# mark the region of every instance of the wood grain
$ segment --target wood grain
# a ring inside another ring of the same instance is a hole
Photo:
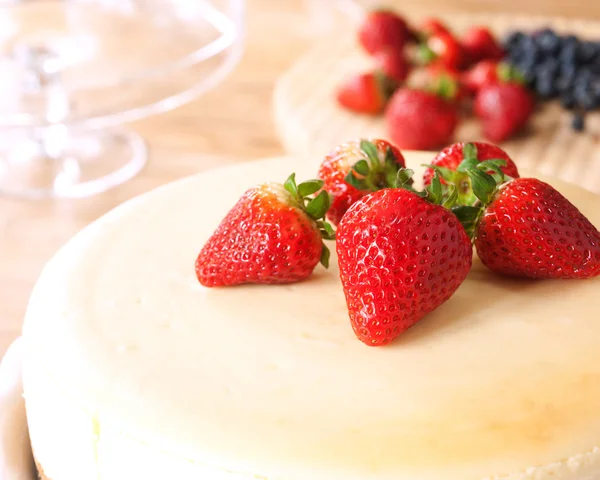
[[[96,197],[81,200],[30,202],[0,197],[0,357],[19,332],[29,293],[43,265],[62,244],[77,231],[123,201],[171,180],[221,165],[247,161],[255,158],[279,154],[283,151],[276,134],[271,107],[272,90],[277,77],[289,68],[293,62],[331,28],[344,28],[346,21],[334,12],[324,15],[328,2],[323,0],[248,0],[246,51],[238,67],[218,88],[184,107],[137,123],[132,126],[147,139],[150,147],[150,163],[140,176],[123,186]],[[415,11],[505,11],[600,18],[600,3],[595,0],[552,2],[533,0],[526,2],[515,0],[457,0],[450,2],[439,0],[420,0],[416,6],[404,1],[404,8]]]

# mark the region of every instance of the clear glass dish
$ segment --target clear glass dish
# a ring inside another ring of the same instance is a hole
[[[90,196],[122,183],[137,174],[147,161],[145,142],[135,133],[123,127],[125,123],[175,108],[195,98],[220,83],[239,61],[243,48],[244,0],[39,0],[0,1],[0,193],[31,198]]]

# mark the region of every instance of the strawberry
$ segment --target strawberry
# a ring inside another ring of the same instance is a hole
[[[426,71],[430,89],[441,94],[446,98],[454,101],[458,103],[469,97],[469,92],[463,84],[461,72],[457,70],[449,68],[442,64],[437,63],[433,63],[426,66]]]
[[[500,142],[506,140],[525,126],[529,120],[534,110],[535,102],[533,95],[527,88],[519,83],[498,81],[484,86],[479,90],[475,98],[474,107],[475,114],[482,120],[484,137],[494,142]]]
[[[371,115],[377,115],[383,111],[393,91],[394,87],[393,82],[382,74],[376,73],[362,73],[345,80],[338,90],[337,95],[337,101],[340,106],[349,110],[359,113]]]
[[[441,20],[434,17],[430,17],[425,19],[420,25],[418,29],[420,36],[425,39],[435,34],[440,33],[450,34],[450,30]]]
[[[423,64],[440,63],[449,69],[456,70],[461,67],[463,60],[463,54],[461,45],[458,41],[452,34],[445,32],[438,32],[429,36],[426,41],[420,45],[418,52],[418,57]]]
[[[470,62],[478,62],[482,60],[492,60],[497,61],[503,58],[505,53],[502,48],[488,28],[481,26],[476,26],[471,28],[466,32],[461,41],[462,49]]]
[[[475,231],[475,245],[480,259],[490,270],[504,275],[533,278],[576,279],[595,277],[600,275],[600,232],[572,203],[551,186],[535,178],[520,178],[510,182],[498,190],[487,205]]]
[[[484,162],[466,170],[472,181],[473,191],[479,200],[478,204],[471,206],[460,205],[452,208],[473,240],[477,251],[483,264],[496,273],[518,277],[556,279],[592,278],[600,275],[600,232],[573,204],[549,184],[534,178],[518,178],[507,181],[499,169],[492,175],[486,173]]]
[[[351,325],[357,338],[369,346],[380,346],[388,343],[450,298],[466,277],[472,262],[472,246],[469,238],[457,218],[447,209],[437,204],[441,198],[441,185],[438,180],[425,198],[411,189],[396,188],[384,189],[367,195],[352,205],[342,219],[338,228],[336,245],[340,274]],[[401,170],[400,176],[407,172]]]
[[[376,64],[379,70],[388,78],[394,81],[399,85],[405,82],[411,70],[411,65],[408,61],[403,51],[399,50],[386,50],[380,52],[375,55]]]
[[[412,35],[406,22],[403,18],[391,11],[387,10],[374,10],[368,13],[359,29],[358,36],[359,42],[368,54],[373,55],[382,51],[391,50],[401,51]]]
[[[337,225],[349,207],[355,202],[370,192],[383,188],[389,187],[394,183],[398,170],[405,165],[404,157],[397,148],[385,140],[377,139],[369,140],[355,140],[339,145],[327,156],[319,168],[318,177],[324,181],[324,189],[331,195],[331,205],[327,213],[327,217],[330,222]]]
[[[470,93],[475,94],[484,86],[488,84],[498,82],[498,72],[499,66],[498,62],[491,60],[482,60],[474,65],[468,70],[462,74],[461,79],[462,83]]]
[[[390,138],[399,148],[420,150],[431,149],[449,143],[458,124],[459,119],[456,107],[454,103],[433,92],[422,90],[403,88],[397,91],[391,99],[385,112],[385,117]]]
[[[238,285],[246,283],[281,284],[300,281],[308,277],[320,261],[327,267],[330,252],[321,239],[332,239],[334,235],[332,227],[322,220],[330,204],[329,195],[324,190],[314,197],[310,196],[323,188],[323,181],[311,180],[297,185],[293,173],[284,184],[266,183],[247,190],[225,217],[199,253],[195,267],[198,280],[205,287]]]
[[[495,160],[500,160],[504,162],[504,165],[500,167],[504,174],[513,178],[519,178],[519,173],[517,167],[508,154],[498,146],[487,143],[480,142],[464,143],[460,142],[449,146],[439,152],[430,164],[436,169],[430,167],[425,170],[423,179],[425,185],[429,185],[436,171],[441,175],[443,184],[447,179],[459,187],[459,194],[471,194],[470,181],[468,176],[465,170],[474,164],[486,161]],[[467,198],[463,198],[462,203],[469,203]],[[493,174],[493,170],[487,172]]]

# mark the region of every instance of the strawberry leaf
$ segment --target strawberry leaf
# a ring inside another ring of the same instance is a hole
[[[350,185],[359,190],[367,190],[369,189],[363,179],[360,179],[355,176],[352,170],[345,176],[344,180],[345,182]]]
[[[309,180],[305,182],[300,183],[297,187],[297,192],[301,197],[305,197],[314,194],[322,188],[324,184],[324,180],[320,180],[312,179],[314,180]]]
[[[385,159],[385,163],[389,166],[394,168],[398,168],[397,158],[390,147],[387,147],[386,152]]]
[[[323,221],[318,223],[319,228],[321,232],[323,238],[327,240],[334,240],[335,238],[336,233],[331,224],[325,221]]]
[[[308,205],[306,206],[306,210],[309,216],[315,220],[323,218],[327,212],[330,206],[330,197],[328,193],[323,189],[316,197],[309,201]]]
[[[410,181],[414,174],[414,170],[405,168],[400,168],[397,173],[394,186],[398,188],[402,188],[406,185],[410,185]]]
[[[480,207],[477,207],[464,205],[460,205],[452,208],[452,212],[454,213],[465,229],[465,230],[471,239],[473,238],[475,230],[481,214],[484,210]]]
[[[488,173],[490,170],[495,173],[492,175],[497,184],[504,182],[504,173],[501,168],[496,161],[490,161],[481,162],[477,167],[480,170],[486,173]]]
[[[422,166],[433,169],[435,173],[439,174],[442,179],[448,183],[454,183],[457,181],[457,177],[456,172],[448,168],[435,165],[427,164],[423,164]]]
[[[375,165],[379,163],[379,158],[377,148],[373,143],[367,140],[361,140],[360,144],[360,148],[365,154],[370,161],[371,165]]]
[[[459,172],[467,172],[467,170],[477,168],[479,161],[475,158],[465,158],[459,165],[457,168],[458,173]]]
[[[491,164],[489,163],[491,163],[501,167],[506,167],[507,163],[505,159],[497,158],[493,158],[480,162],[479,165]]]
[[[485,205],[489,203],[496,189],[497,184],[493,177],[477,169],[471,169],[466,172],[470,178],[474,195]]]
[[[320,262],[325,268],[329,268],[329,262],[331,254],[329,248],[324,244],[322,244],[322,249],[321,253]]]
[[[478,150],[475,144],[471,143],[466,143],[463,147],[463,160],[478,160]]]
[[[453,185],[447,185],[446,188],[446,197],[443,202],[442,205],[446,208],[451,209],[455,206],[458,199],[458,192],[457,188]]]
[[[370,169],[369,165],[367,161],[363,159],[354,164],[352,168],[357,173],[363,176],[369,175],[368,174],[370,170]]]
[[[292,173],[286,180],[284,184],[284,187],[293,197],[297,199],[299,197],[298,193],[298,189],[296,183],[295,177],[295,173]]]
[[[443,191],[442,186],[438,172],[435,172],[434,176],[426,190],[427,192],[427,199],[432,203],[438,205],[442,202],[443,195]]]

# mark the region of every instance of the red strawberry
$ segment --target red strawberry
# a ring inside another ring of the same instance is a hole
[[[494,83],[498,81],[498,70],[499,66],[498,62],[491,60],[483,60],[477,63],[462,75],[462,82],[469,92],[475,94],[484,86],[491,83]]]
[[[422,90],[404,88],[397,91],[391,99],[385,113],[387,128],[392,142],[402,149],[409,149],[422,150],[431,149],[449,143],[458,124],[459,119],[456,107],[453,103],[434,93]]]
[[[292,174],[284,184],[267,183],[248,190],[229,212],[202,249],[196,261],[195,269],[199,282],[206,287],[227,286],[248,283],[277,284],[296,282],[308,278],[320,260],[327,267],[329,252],[321,240],[333,238],[333,228],[322,220],[329,205],[329,195],[324,190],[313,198],[308,197],[322,188],[323,181],[313,180],[296,185],[295,178]]]
[[[390,80],[383,75],[374,73],[364,73],[348,78],[339,88],[337,94],[337,101],[339,105],[349,110],[359,113],[372,115],[376,115],[380,113],[384,110],[387,103],[393,90]]]
[[[440,63],[450,69],[455,70],[461,67],[463,60],[463,54],[461,45],[458,41],[452,34],[445,32],[437,32],[428,37],[425,43],[421,44],[419,51],[419,57],[422,63],[426,64],[433,63]]]
[[[411,70],[411,66],[402,50],[388,50],[377,53],[375,56],[376,63],[379,70],[388,78],[394,81],[399,85],[405,82]]]
[[[450,69],[442,64],[437,63],[433,63],[427,66],[426,70],[429,81],[430,89],[441,94],[443,97],[456,102],[460,102],[469,96],[469,92],[464,86],[462,82],[461,74],[458,70]]]
[[[358,33],[358,39],[363,48],[371,55],[391,49],[399,51],[403,49],[405,45],[411,36],[410,30],[405,20],[401,17],[393,12],[386,10],[375,10],[368,13],[361,26]]]
[[[500,142],[506,140],[526,125],[534,110],[535,102],[533,95],[521,84],[514,82],[499,82],[488,84],[481,88],[475,97],[474,110],[476,114],[482,121],[484,134],[486,138],[494,142]]]
[[[328,191],[332,198],[327,217],[333,224],[337,225],[349,207],[356,201],[372,191],[392,186],[395,180],[399,168],[405,167],[405,161],[400,151],[387,141],[379,139],[355,140],[339,145],[327,156],[321,165],[317,176],[324,181],[324,189]]]
[[[537,278],[559,278],[566,279],[594,277],[600,275],[600,233],[582,213],[568,200],[551,186],[537,179],[531,178],[520,178],[500,187],[489,201],[475,229],[475,245],[480,259],[491,271],[510,276]]]
[[[419,32],[423,38],[427,38],[432,35],[439,33],[443,33],[450,34],[449,28],[439,19],[432,17],[427,18],[423,21],[418,29],[418,33]]]
[[[476,163],[493,160],[501,160],[506,164],[500,167],[504,174],[513,178],[519,178],[519,173],[517,167],[508,154],[498,146],[481,142],[476,142],[468,143],[460,142],[449,146],[443,149],[432,161],[431,165],[437,167],[443,181],[444,175],[439,167],[449,170],[448,174],[453,176],[453,183],[457,185],[463,185],[465,181],[468,183],[468,177],[466,173],[457,171],[460,165],[466,160],[473,159]],[[424,184],[429,185],[434,175],[434,170],[431,168],[427,168],[424,173]]]
[[[468,30],[465,34],[461,42],[463,50],[471,62],[478,62],[481,60],[493,60],[497,61],[503,58],[505,53],[502,48],[488,28],[480,26],[475,26]]]
[[[466,277],[472,262],[472,247],[468,236],[458,220],[450,211],[423,198],[414,192],[398,188],[381,190],[367,195],[352,205],[340,223],[337,233],[336,247],[341,278],[352,328],[359,339],[369,346],[380,346],[388,343],[450,298]]]

